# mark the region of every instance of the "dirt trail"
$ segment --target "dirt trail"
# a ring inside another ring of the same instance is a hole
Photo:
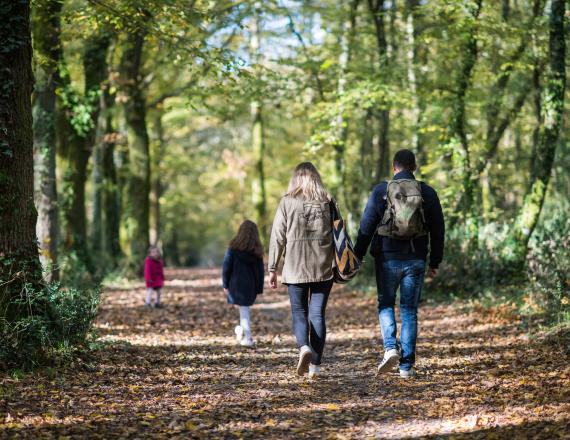
[[[296,351],[290,331],[289,301],[284,291],[266,292],[252,310],[253,328],[257,349],[236,347],[233,332],[238,312],[227,304],[219,286],[219,269],[179,269],[166,272],[170,282],[163,295],[165,309],[144,310],[142,285],[127,290],[109,289],[105,292],[97,326],[103,345],[88,357],[63,372],[41,373],[18,379],[0,376],[0,438],[284,438],[511,438],[570,438],[570,368],[567,347],[539,343],[528,339],[507,312],[467,312],[460,304],[423,306],[421,310],[417,379],[404,381],[396,374],[376,378],[375,371],[379,354],[379,337],[374,298],[334,287],[327,314],[328,336],[323,376],[316,382],[295,376]]]

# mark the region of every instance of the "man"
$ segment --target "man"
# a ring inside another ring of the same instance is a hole
[[[391,371],[399,363],[400,377],[409,378],[415,375],[414,365],[417,334],[417,311],[424,279],[426,262],[429,248],[429,265],[427,276],[431,278],[435,276],[443,256],[444,238],[444,221],[441,206],[436,191],[426,184],[416,180],[413,173],[416,169],[415,154],[409,150],[403,149],[396,153],[393,160],[394,180],[377,184],[370,196],[361,221],[354,253],[362,260],[371,242],[371,254],[374,258],[377,286],[379,319],[385,353],[377,371],[381,374]],[[397,288],[400,287],[401,343],[401,354],[397,342],[397,332],[394,308]]]

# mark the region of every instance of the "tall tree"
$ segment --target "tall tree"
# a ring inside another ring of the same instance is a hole
[[[419,162],[422,163],[423,155],[423,145],[421,140],[420,129],[422,114],[422,109],[423,105],[419,95],[417,81],[417,64],[418,52],[416,43],[418,34],[416,22],[417,8],[419,5],[419,0],[407,0],[406,7],[406,22],[405,26],[407,45],[406,53],[407,65],[406,67],[408,83],[413,102],[412,111],[412,133],[411,146],[418,156]]]
[[[30,2],[26,0],[18,0],[10,2],[4,2],[0,12],[0,76],[0,166],[0,311],[3,316],[11,312],[6,310],[7,303],[14,295],[18,295],[28,285],[39,285],[41,281],[41,266],[36,238],[36,224],[37,214],[34,206],[33,145],[31,95],[33,86],[31,33],[30,28]]]
[[[544,201],[553,165],[564,113],[564,98],[566,82],[566,68],[565,63],[566,49],[564,21],[565,15],[565,0],[552,0],[549,24],[549,66],[547,74],[542,109],[542,124],[535,156],[531,166],[531,177],[529,189],[520,210],[513,232],[516,243],[516,250],[515,255],[519,261],[524,261],[529,240],[538,222]]]
[[[109,40],[106,35],[95,35],[86,41],[83,57],[85,88],[83,96],[75,89],[66,71],[62,79],[61,101],[60,116],[60,134],[59,138],[62,173],[61,207],[65,224],[65,231],[64,242],[66,250],[75,252],[80,260],[91,269],[92,267],[87,246],[87,236],[86,199],[85,188],[88,176],[88,164],[95,142],[96,125],[99,109],[99,101],[98,97],[101,84],[106,79],[106,57]],[[59,63],[64,64],[63,58]]]
[[[339,72],[337,86],[337,94],[339,102],[339,107],[335,123],[337,133],[334,146],[335,170],[335,174],[331,188],[332,192],[337,198],[341,196],[339,192],[344,186],[346,170],[345,169],[345,154],[346,144],[348,137],[348,122],[345,116],[345,109],[342,103],[346,89],[348,69],[351,61],[354,39],[356,16],[357,10],[360,0],[353,0],[348,7],[348,12],[343,8],[343,15],[341,29],[340,41]]]
[[[164,184],[160,170],[163,157],[165,153],[166,143],[162,118],[163,120],[164,111],[161,104],[155,111],[154,120],[154,130],[156,134],[156,139],[155,148],[153,148],[153,163],[154,169],[152,181],[152,216],[154,220],[154,224],[151,230],[151,243],[162,248],[162,220],[160,199],[164,190]]]
[[[482,4],[482,0],[476,0],[467,6],[467,16],[463,18],[465,30],[461,33],[462,45],[461,45],[463,56],[460,67],[457,72],[455,80],[456,86],[455,98],[453,102],[451,121],[451,131],[462,149],[461,158],[462,164],[463,190],[465,195],[463,208],[464,218],[471,218],[474,204],[474,198],[473,161],[467,133],[468,131],[466,124],[466,95],[472,81],[473,69],[477,60],[478,52],[476,31],[475,27],[481,11]],[[474,237],[477,233],[476,226],[472,232]]]
[[[368,0],[369,9],[374,23],[379,65],[377,77],[379,81],[386,81],[389,76],[388,70],[389,66],[388,44],[386,36],[386,27],[385,25],[387,12],[384,0]],[[375,177],[377,181],[388,175],[389,171],[390,137],[389,133],[390,127],[390,105],[386,102],[378,109],[379,131],[377,143],[378,157],[376,165],[376,173]]]
[[[150,173],[149,140],[146,118],[146,104],[143,89],[141,72],[143,59],[143,49],[146,33],[146,25],[150,17],[147,11],[142,10],[141,13],[144,18],[140,25],[130,32],[125,39],[123,49],[120,66],[120,78],[124,99],[123,109],[127,128],[129,161],[126,194],[122,204],[124,215],[126,238],[130,248],[128,264],[131,270],[139,270],[144,259],[149,245]]]
[[[252,127],[251,136],[255,170],[255,175],[252,185],[252,196],[257,222],[264,245],[268,245],[268,227],[265,176],[265,171],[264,164],[266,145],[265,132],[265,122],[263,112],[263,105],[257,96],[251,103]],[[252,58],[254,60],[258,73],[261,61],[260,40],[261,30],[260,5],[256,3],[254,16],[252,20],[251,31],[251,39],[250,43]]]
[[[120,243],[120,208],[119,185],[116,166],[115,165],[115,149],[117,137],[113,124],[113,118],[114,98],[111,93],[110,88],[110,84],[105,84],[102,91],[101,98],[100,130],[102,134],[101,142],[99,146],[101,149],[101,166],[102,192],[101,196],[103,229],[102,233],[103,237],[103,249],[105,253],[111,260],[111,265],[115,265],[122,254]]]
[[[33,32],[35,52],[35,85],[33,105],[35,196],[38,218],[36,229],[41,252],[40,258],[44,267],[48,269],[45,276],[48,281],[55,280],[58,274],[57,264],[58,230],[58,214],[56,184],[56,124],[55,118],[56,96],[56,88],[58,80],[58,64],[61,52],[60,29],[60,17],[62,2],[58,0],[47,0],[37,4],[33,16]]]

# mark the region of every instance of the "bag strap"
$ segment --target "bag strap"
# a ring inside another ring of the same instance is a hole
[[[342,220],[342,215],[341,217],[340,211],[335,199],[331,197],[329,201],[329,205],[331,216],[331,221],[332,225],[334,225],[334,221],[337,220]]]

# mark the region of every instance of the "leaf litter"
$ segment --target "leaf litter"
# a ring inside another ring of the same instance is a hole
[[[164,309],[147,310],[143,306],[143,285],[106,289],[96,324],[100,348],[85,355],[68,367],[50,374],[41,371],[18,378],[2,373],[0,392],[0,438],[50,438],[62,440],[74,438],[297,438],[358,439],[365,438],[566,439],[570,438],[570,368],[567,342],[532,340],[523,332],[512,310],[471,308],[457,302],[443,305],[426,304],[420,308],[417,368],[418,376],[412,380],[403,380],[395,373],[377,377],[376,368],[381,351],[375,299],[346,287],[333,289],[327,312],[328,339],[321,378],[315,381],[295,375],[296,350],[290,328],[290,314],[285,290],[266,291],[252,310],[252,329],[258,345],[253,350],[236,345],[233,331],[239,312],[227,304],[219,285],[219,269],[175,269],[166,272],[173,281],[163,291]]]

